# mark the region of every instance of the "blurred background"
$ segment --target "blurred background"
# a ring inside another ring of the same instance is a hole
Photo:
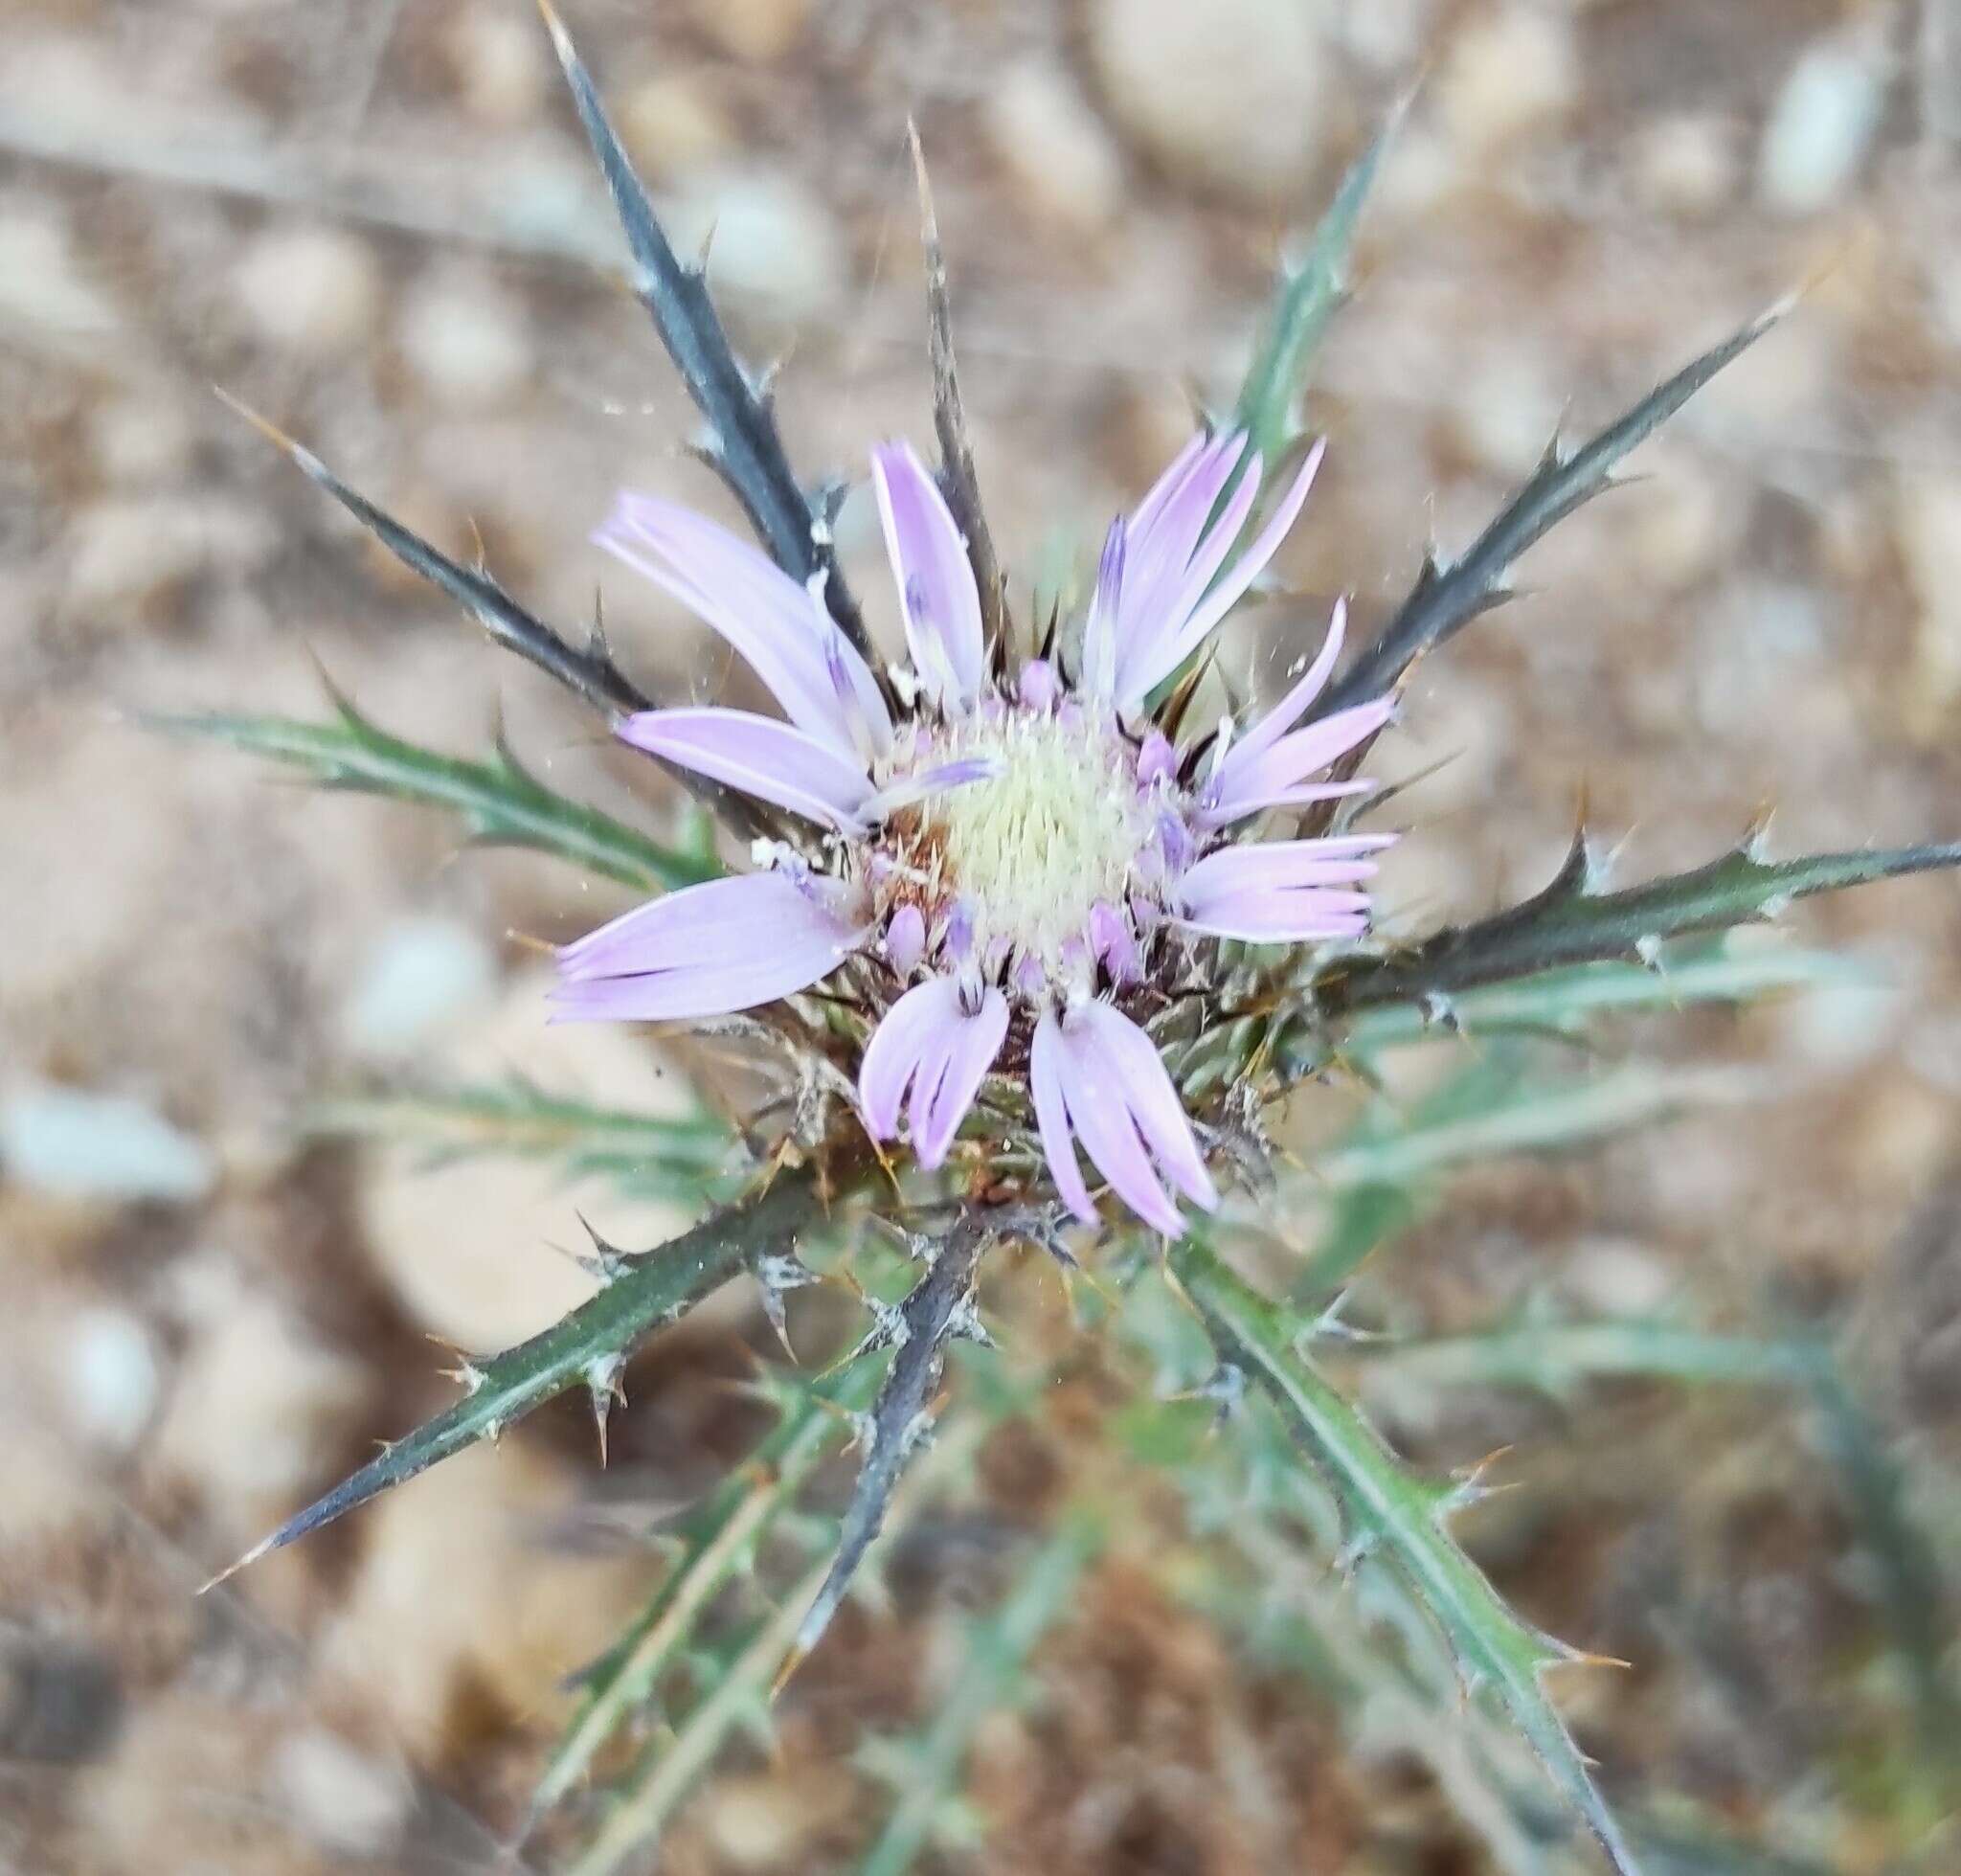
[[[390,731],[481,756],[499,719],[539,775],[632,819],[668,815],[655,780],[384,556],[211,396],[217,383],[269,414],[382,504],[565,623],[603,599],[617,652],[648,685],[717,695],[728,660],[700,629],[586,544],[621,483],[727,508],[682,444],[692,417],[615,266],[615,235],[535,14],[519,0],[5,0],[0,45],[0,1865],[34,1872],[491,1869],[566,1705],[563,1682],[635,1609],[653,1570],[628,1514],[687,1503],[755,1436],[723,1383],[769,1332],[733,1292],[637,1367],[602,1475],[582,1402],[560,1407],[199,1600],[211,1571],[448,1393],[431,1340],[489,1350],[534,1331],[584,1293],[578,1211],[620,1242],[654,1242],[679,1216],[531,1169],[312,1143],[292,1123],[307,1100],[380,1078],[521,1072],[602,1101],[670,1101],[670,1070],[632,1033],[544,1028],[534,942],[580,932],[625,901],[544,858],[464,848],[439,816],[291,785],[242,756],[146,735],[136,711],[326,711],[323,673]],[[713,232],[711,280],[749,356],[780,359],[779,412],[800,467],[857,477],[868,440],[931,427],[906,117],[918,118],[936,191],[981,482],[1024,617],[1031,580],[1053,590],[1241,371],[1276,258],[1399,95],[1422,83],[1363,227],[1354,301],[1327,341],[1311,407],[1330,457],[1281,568],[1290,586],[1377,622],[1407,590],[1427,539],[1463,545],[1566,421],[1584,432],[1793,283],[1805,303],[1636,459],[1644,479],[1584,511],[1525,564],[1531,591],[1423,667],[1385,772],[1428,769],[1383,882],[1389,930],[1478,913],[1551,872],[1584,793],[1627,878],[1707,859],[1771,805],[1778,851],[1961,836],[1961,16],[1953,0],[568,0],[566,15],[682,245]],[[1872,964],[1877,984],[1815,990],[1737,1017],[1648,1018],[1627,1040],[1649,1057],[1746,1066],[1750,1098],[1577,1155],[1480,1165],[1398,1254],[1396,1280],[1442,1328],[1556,1299],[1599,1314],[1670,1309],[1761,1333],[1802,1322],[1841,1337],[1878,1445],[1856,1477],[1819,1458],[1817,1416],[1787,1390],[1612,1385],[1553,1403],[1499,1391],[1374,1403],[1403,1450],[1437,1467],[1514,1445],[1477,1554],[1530,1616],[1634,1668],[1570,1679],[1565,1705],[1617,1797],[1645,1813],[1710,1819],[1810,1860],[1679,1866],[1929,1871],[1956,1796],[1915,1744],[1906,1686],[1954,1638],[1948,1597],[1961,1500],[1961,894],[1940,875],[1801,909],[1800,927]],[[988,1836],[943,1866],[1123,1872],[1467,1871],[1495,1866],[1416,1756],[1181,1593],[1164,1527],[1118,1531],[1036,1654],[1027,1700],[978,1737],[969,1790]],[[849,1616],[783,1704],[775,1756],[739,1747],[675,1825],[663,1868],[752,1872],[838,1867],[888,1797],[851,1759],[863,1729],[923,1711],[996,1516],[1029,1476],[1009,1436],[960,1518],[909,1546],[885,1610]],[[1917,1642],[1874,1612],[1870,1542],[1890,1516],[1919,1560]],[[862,490],[841,530],[881,631],[893,624]],[[1339,1134],[1358,1096],[1313,1090],[1296,1139]],[[1263,674],[1255,608],[1233,657]]]

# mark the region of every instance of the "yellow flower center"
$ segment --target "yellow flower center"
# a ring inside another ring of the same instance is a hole
[[[980,948],[1002,938],[1052,971],[1066,940],[1082,935],[1096,902],[1122,903],[1131,889],[1136,859],[1151,829],[1150,814],[1136,786],[1132,751],[1114,732],[1101,726],[1012,709],[993,721],[976,717],[955,728],[934,760],[990,757],[1000,764],[999,775],[934,795],[919,807],[916,839],[936,856],[939,886],[968,908]]]

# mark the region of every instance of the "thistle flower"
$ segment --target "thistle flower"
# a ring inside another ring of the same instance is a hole
[[[980,596],[961,533],[931,473],[903,442],[873,451],[872,475],[911,662],[880,675],[845,639],[824,604],[823,576],[800,586],[758,552],[686,508],[625,493],[596,540],[693,610],[752,665],[789,720],[716,707],[642,711],[619,726],[631,745],[781,809],[800,836],[755,843],[756,871],[687,889],[638,908],[559,952],[561,1018],[654,1021],[708,1018],[772,1003],[831,980],[871,1020],[856,1075],[861,1116],[875,1140],[906,1135],[922,1167],[943,1164],[991,1070],[1022,1080],[1057,1193],[1085,1223],[1097,1216],[1076,1148],[1139,1218],[1174,1237],[1183,1230],[1175,1193],[1209,1210],[1219,1197],[1180,1096],[1143,1023],[1223,940],[1287,942],[1354,938],[1367,928],[1366,882],[1388,835],[1252,841],[1239,836],[1257,817],[1366,790],[1367,781],[1314,780],[1386,722],[1390,701],[1371,700],[1296,728],[1340,656],[1344,614],[1338,606],[1319,652],[1277,706],[1243,729],[1228,719],[1195,748],[1177,749],[1151,706],[1271,560],[1306,499],[1321,452],[1311,452],[1256,536],[1234,554],[1261,488],[1261,462],[1239,434],[1192,440],[1138,507],[1109,530],[1073,673],[1049,655],[1009,668],[1009,646],[985,643]]]

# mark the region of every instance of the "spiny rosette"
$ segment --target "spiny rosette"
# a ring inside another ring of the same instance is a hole
[[[641,712],[620,726],[628,743],[783,810],[796,836],[755,843],[755,871],[683,890],[632,911],[559,953],[561,1017],[649,1021],[709,1018],[769,1004],[831,979],[874,1019],[856,1074],[863,1121],[880,1141],[905,1134],[923,1167],[942,1164],[990,1070],[1022,1078],[1056,1191],[1086,1223],[1097,1215],[1075,1148],[1141,1219],[1174,1236],[1183,1228],[1174,1192],[1207,1209],[1219,1199],[1186,1112],[1143,1023],[1223,938],[1274,943],[1355,938],[1367,929],[1371,856],[1390,836],[1240,840],[1254,818],[1367,790],[1367,781],[1315,780],[1387,721],[1386,698],[1300,725],[1341,648],[1341,607],[1317,656],[1275,708],[1243,728],[1228,719],[1195,748],[1180,751],[1155,720],[1150,704],[1263,571],[1301,509],[1320,458],[1314,449],[1244,552],[1233,553],[1260,493],[1262,465],[1240,435],[1198,436],[1107,537],[1072,671],[1048,655],[1008,673],[1007,646],[984,644],[982,607],[962,537],[932,475],[903,443],[874,450],[871,473],[905,624],[910,666],[875,673],[832,620],[819,580],[800,587],[756,551],[694,512],[646,495],[623,494],[597,541],[691,608],[752,665],[789,720],[705,706]]]

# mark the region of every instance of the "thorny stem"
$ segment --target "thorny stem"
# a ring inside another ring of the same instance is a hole
[[[587,1379],[594,1367],[624,1356],[656,1328],[672,1321],[764,1254],[789,1252],[819,1213],[821,1174],[815,1166],[781,1174],[766,1187],[722,1209],[670,1242],[633,1258],[590,1300],[535,1337],[463,1371],[465,1395],[291,1518],[215,1577],[214,1585],[481,1439],[491,1438],[515,1419]],[[833,1195],[861,1184],[874,1164],[868,1150],[853,1150],[823,1169]]]
[[[787,459],[770,404],[737,360],[714,307],[701,268],[681,263],[662,228],[647,195],[605,113],[596,86],[550,0],[538,0],[580,122],[607,184],[634,265],[633,285],[709,428],[701,452],[739,502],[760,539],[782,570],[800,583],[823,574],[827,607],[852,644],[876,665],[866,627],[837,564],[827,527],[818,519]]]
[[[1481,1492],[1476,1473],[1454,1486],[1436,1486],[1414,1477],[1353,1405],[1298,1351],[1288,1316],[1230,1271],[1196,1232],[1170,1246],[1168,1269],[1194,1306],[1222,1364],[1259,1384],[1302,1453],[1330,1482],[1351,1529],[1342,1555],[1355,1562],[1379,1548],[1393,1561],[1448,1639],[1468,1689],[1487,1681],[1502,1698],[1513,1721],[1595,1839],[1616,1876],[1639,1876],[1638,1861],[1543,1683],[1547,1670],[1562,1663],[1603,1663],[1529,1626],[1503,1600],[1450,1532],[1449,1517]]]
[[[1463,555],[1447,566],[1428,556],[1412,592],[1368,649],[1323,691],[1310,714],[1312,721],[1389,691],[1418,657],[1508,597],[1502,583],[1513,562],[1559,522],[1612,485],[1617,463],[1784,316],[1789,301],[1772,305],[1647,395],[1573,454],[1563,454],[1556,438],[1535,473]]]
[[[987,1222],[964,1213],[937,1243],[925,1249],[929,1268],[901,1304],[882,1311],[866,1347],[892,1343],[895,1354],[867,1422],[866,1455],[841,1531],[839,1548],[828,1572],[797,1631],[795,1646],[778,1680],[786,1681],[822,1638],[881,1526],[905,1466],[933,1429],[934,1398],[943,1373],[947,1344],[960,1335],[979,1333],[973,1311],[974,1281],[982,1254],[995,1237]]]
[[[613,720],[652,707],[652,700],[620,672],[597,628],[585,651],[576,649],[549,625],[523,607],[483,569],[467,569],[447,556],[339,479],[316,455],[221,388],[215,394],[372,532],[406,566],[458,601],[500,646],[527,660]]]
[[[1961,867],[1961,843],[1823,854],[1770,865],[1746,849],[1733,851],[1702,868],[1614,893],[1589,891],[1587,845],[1577,839],[1559,873],[1546,888],[1519,905],[1470,925],[1446,929],[1409,948],[1384,958],[1342,961],[1314,986],[1317,1001],[1325,1014],[1393,1003],[1436,1003],[1460,990],[1588,961],[1644,957],[1659,939],[1730,927],[1771,913],[1792,899],[1910,873]]]
[[[215,394],[380,540],[399,561],[462,605],[497,644],[530,663],[599,712],[614,725],[634,713],[654,708],[652,700],[620,670],[597,621],[582,651],[514,599],[484,569],[465,569],[338,478],[316,455],[222,389]],[[685,767],[658,758],[665,772],[748,838],[762,830],[762,824],[745,797]]]

